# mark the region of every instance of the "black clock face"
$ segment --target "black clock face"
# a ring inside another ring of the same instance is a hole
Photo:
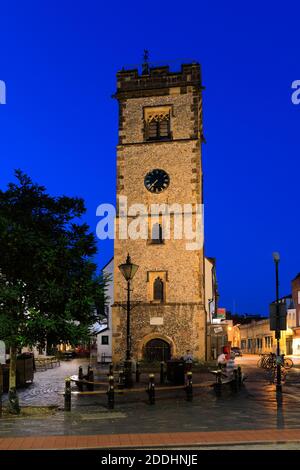
[[[169,186],[170,180],[169,175],[163,170],[159,169],[155,169],[151,171],[145,176],[144,183],[147,190],[153,193],[160,193],[164,190]]]

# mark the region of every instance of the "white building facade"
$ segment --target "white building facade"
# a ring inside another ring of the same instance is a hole
[[[110,277],[107,286],[107,294],[109,298],[108,303],[106,307],[106,319],[101,322],[98,329],[100,331],[97,335],[97,363],[107,363],[111,362],[112,358],[112,305],[114,301],[113,288],[113,281],[114,261],[113,257],[104,267],[102,270],[104,275],[109,275]]]

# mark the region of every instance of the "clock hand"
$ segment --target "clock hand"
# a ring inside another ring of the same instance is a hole
[[[150,186],[149,189],[151,189],[158,181],[159,180],[155,180]]]

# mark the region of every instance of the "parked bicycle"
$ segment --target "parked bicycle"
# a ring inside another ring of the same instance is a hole
[[[293,362],[291,358],[284,358],[284,367],[285,369],[289,369],[293,367],[294,363],[293,365]]]
[[[264,369],[269,370],[273,368],[274,364],[276,364],[276,355],[273,353],[264,353],[266,354],[261,354],[261,356],[257,364],[257,366]]]
[[[287,370],[282,364],[281,367],[281,382],[284,383],[285,383],[286,380]],[[272,372],[272,381],[273,383],[277,383],[277,366],[275,366]]]
[[[264,353],[266,354],[261,354],[261,356],[259,360],[258,361],[257,366],[266,370],[270,370],[276,367],[277,361],[276,359],[277,357],[275,353]],[[282,367],[286,369],[289,369],[293,367],[293,363],[292,359],[288,358],[285,358],[283,354],[281,355],[282,361]]]

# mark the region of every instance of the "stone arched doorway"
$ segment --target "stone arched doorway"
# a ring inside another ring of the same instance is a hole
[[[169,360],[171,356],[171,349],[169,343],[160,338],[154,338],[149,341],[146,344],[144,348],[144,359],[151,362],[158,361],[160,362]]]

